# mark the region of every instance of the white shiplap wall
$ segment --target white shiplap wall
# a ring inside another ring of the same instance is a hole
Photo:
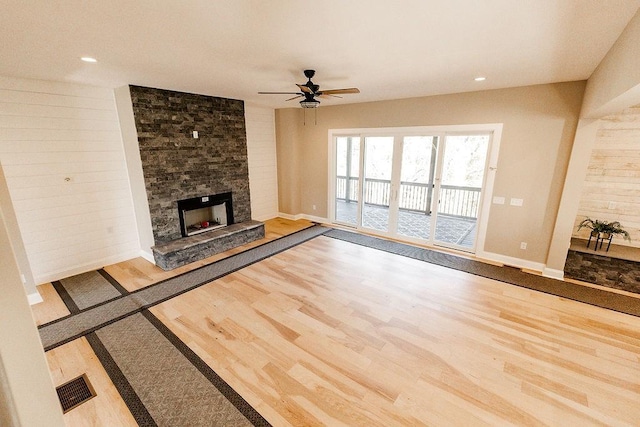
[[[37,284],[65,277],[139,255],[139,246],[130,190],[113,90],[109,89],[55,82],[0,77],[0,156],[27,255]]]
[[[245,103],[245,118],[247,137],[248,161],[252,218],[260,221],[276,217],[279,211],[278,206],[277,169],[276,156],[275,129],[275,113],[273,109],[261,107]]]
[[[575,226],[586,217],[609,221],[619,221],[632,237],[630,243],[619,237],[614,238],[615,243],[640,247],[640,108],[629,108],[620,114],[603,118],[600,123],[590,161]],[[578,233],[574,227],[574,236],[588,238],[588,232],[585,228]]]

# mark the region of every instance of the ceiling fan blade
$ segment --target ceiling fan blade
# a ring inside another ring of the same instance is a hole
[[[281,94],[294,95],[299,95],[299,93],[297,92],[266,92],[260,91],[262,92],[258,92],[258,94]]]
[[[300,89],[302,92],[309,93],[313,93],[311,89],[308,87],[304,85],[298,84],[296,84]]]
[[[318,94],[328,95],[341,94],[355,94],[360,93],[359,89],[355,88],[345,88],[343,89],[337,89],[323,90],[318,92]]]
[[[302,96],[304,95],[299,95],[285,100],[285,101],[289,101],[294,100],[300,98],[304,97]]]
[[[324,94],[324,93],[320,95],[316,95],[317,97],[325,99],[334,98],[344,98],[341,96],[330,94]]]

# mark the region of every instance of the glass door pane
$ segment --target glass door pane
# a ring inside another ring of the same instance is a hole
[[[335,182],[336,186],[335,215],[335,221],[353,226],[357,225],[358,212],[359,178],[360,154],[360,137],[336,137],[336,173]]]
[[[391,197],[391,182],[393,165],[394,139],[392,135],[382,137],[364,137],[364,163],[363,196],[361,224],[363,227],[385,232],[389,230],[389,217]]]
[[[490,139],[490,135],[449,135],[445,137],[439,192],[434,241],[444,245],[472,251],[475,247],[476,228],[485,173],[487,152]]]
[[[402,161],[400,179],[399,208],[397,234],[404,236],[426,240],[431,240],[431,211],[433,192],[434,176],[438,137],[430,136],[408,136],[403,138]]]

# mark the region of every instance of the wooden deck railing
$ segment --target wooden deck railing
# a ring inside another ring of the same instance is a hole
[[[441,195],[438,213],[459,217],[477,219],[481,187],[472,187],[441,185]],[[417,212],[423,212],[427,215],[431,213],[430,209],[433,187],[423,183],[400,182],[399,209]],[[389,206],[391,193],[389,180],[371,179],[365,179],[364,202],[368,204],[383,206]],[[359,179],[352,177],[348,179],[343,176],[337,176],[336,199],[358,202],[359,186]],[[349,185],[347,189],[347,180]]]

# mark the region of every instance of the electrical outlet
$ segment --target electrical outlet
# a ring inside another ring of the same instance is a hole
[[[191,133],[193,134],[193,138],[195,139],[199,138],[199,134],[198,131],[195,130]]]
[[[505,205],[505,197],[497,196],[495,197],[493,197],[493,204]]]
[[[612,210],[616,208],[616,203],[614,202],[609,202],[608,207],[609,210]]]
[[[520,247],[520,249],[525,250],[527,249],[527,243],[525,242],[521,242]]]
[[[316,204],[312,205],[312,208],[315,212],[316,208],[316,205],[314,205]]]

